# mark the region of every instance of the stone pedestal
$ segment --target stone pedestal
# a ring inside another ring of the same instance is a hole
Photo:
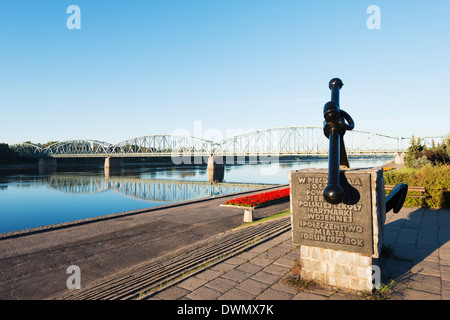
[[[251,209],[246,209],[244,212],[244,222],[249,223],[247,222],[252,222],[253,220],[253,210]]]
[[[341,170],[340,183],[345,192],[345,198],[343,203],[335,205],[330,204],[323,199],[323,190],[327,185],[328,175],[326,169],[308,169],[289,172],[291,204],[292,236],[294,245],[300,245],[301,278],[316,281],[322,284],[336,286],[344,289],[355,290],[372,290],[374,286],[373,270],[377,270],[379,256],[383,240],[383,228],[385,220],[385,195],[383,173],[382,168]]]

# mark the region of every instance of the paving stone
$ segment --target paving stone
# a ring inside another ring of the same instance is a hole
[[[275,250],[268,250],[260,255],[261,258],[269,259],[271,260],[275,260],[284,255],[284,253],[283,252],[279,252]]]
[[[225,261],[227,264],[238,265],[245,263],[249,260],[244,258],[237,256],[235,257],[230,258]]]
[[[239,253],[239,257],[244,258],[249,260],[252,259],[258,255],[260,254],[256,252],[244,252],[240,254]]]
[[[273,249],[278,251],[283,254],[281,255],[283,256],[293,251],[295,247],[292,244],[288,245],[282,244]]]
[[[269,265],[275,261],[274,259],[269,259],[258,256],[258,257],[252,259],[251,262],[252,263],[258,265],[262,267],[265,267]]]
[[[438,262],[425,261],[421,261],[421,262],[412,267],[411,271],[414,273],[418,273],[426,275],[434,276],[439,277],[440,275],[440,267]]]
[[[450,300],[450,291],[442,291],[441,294],[441,299],[444,300]]]
[[[232,270],[231,270],[222,275],[223,278],[225,278],[239,282],[241,282],[253,275],[250,273],[234,269]]]
[[[223,293],[238,285],[238,282],[228,279],[221,278],[217,278],[217,279],[211,281],[206,284],[206,286],[215,290],[219,292]]]
[[[416,256],[415,252],[416,250],[415,245],[413,244],[401,244],[396,243],[393,248],[394,250],[395,255],[399,257],[401,259],[409,260],[413,260]]]
[[[352,293],[344,291],[338,291],[333,294],[330,295],[328,299],[331,300],[363,300],[363,297],[359,295]]]
[[[166,300],[177,300],[191,292],[191,291],[181,287],[177,286],[173,286],[159,293],[155,296],[152,298],[156,298]]]
[[[440,259],[440,265],[442,266],[446,266],[450,267],[450,260]]]
[[[441,290],[441,281],[440,277],[431,276],[419,274],[415,274],[412,278],[412,281],[408,284],[410,288],[414,290],[418,290],[430,293],[436,294],[440,294]]]
[[[432,250],[421,248],[418,246],[416,250],[416,253],[415,262],[426,261],[430,261],[434,262],[439,263],[439,255],[438,250]]]
[[[263,267],[257,265],[250,262],[248,263],[242,264],[241,266],[237,267],[236,266],[236,270],[243,271],[249,273],[254,274],[262,269]]]
[[[292,237],[291,233],[287,232],[285,233],[284,233],[275,238],[275,239],[285,242],[291,241]]]
[[[441,296],[439,294],[435,294],[418,290],[408,289],[404,293],[406,300],[441,300]]]
[[[198,278],[196,277],[191,277],[178,284],[179,287],[192,291],[198,288],[203,285],[207,282],[207,280]]]
[[[445,248],[442,248],[442,246],[439,250],[439,255],[440,259],[445,260],[450,260],[450,247],[449,249]]]
[[[444,281],[450,281],[450,266],[444,265],[440,265],[440,270],[441,280]]]
[[[260,245],[256,246],[249,250],[249,252],[254,253],[262,253],[266,251],[271,248],[270,244],[269,246],[265,244],[262,245]]]
[[[221,293],[217,291],[207,287],[203,286],[186,295],[187,300],[188,299],[195,300],[216,300],[221,294]]]
[[[298,259],[299,261],[300,255],[300,251],[301,250],[297,249],[293,251],[282,257],[284,258],[297,261]]]
[[[284,275],[291,270],[291,267],[282,266],[280,265],[272,264],[263,269],[263,271],[274,274],[280,275]]]
[[[271,248],[275,247],[276,246],[284,241],[283,239],[276,237],[278,238],[274,238],[269,240],[264,243],[264,245],[266,245],[270,247]]]
[[[216,270],[210,269],[208,269],[204,271],[197,274],[196,277],[207,280],[212,280],[218,277],[224,273]]]
[[[258,301],[259,300],[291,300],[294,296],[294,294],[282,291],[275,290],[271,288],[269,288],[261,294],[257,296]]]
[[[291,299],[294,300],[328,300],[328,298],[329,297],[318,294],[307,292],[300,292]]]
[[[218,300],[252,300],[257,296],[251,293],[242,291],[235,288],[234,288],[219,297]]]
[[[223,262],[218,264],[217,264],[210,269],[213,270],[222,272],[226,272],[236,267],[236,265],[225,263],[227,262]]]
[[[387,259],[386,261],[382,261],[384,262],[384,266],[381,271],[383,277],[388,278],[396,279],[396,278],[400,277],[410,270],[413,266],[413,262],[411,261],[392,259]]]
[[[286,283],[281,279],[281,280],[272,285],[271,288],[275,290],[280,291],[286,292],[294,295],[298,293],[298,290],[292,286]]]
[[[441,296],[443,300],[450,300],[450,280],[442,280],[441,283]]]
[[[273,264],[282,266],[286,267],[291,268],[294,266],[294,261],[290,259],[288,259],[284,257],[277,259]]]
[[[260,271],[251,277],[251,279],[255,279],[254,280],[266,283],[273,283],[279,280],[282,276],[277,274],[269,273],[264,271]]]
[[[267,283],[265,283],[251,279],[248,279],[243,282],[239,284],[236,288],[243,291],[251,293],[257,295],[261,293],[265,290],[271,285]]]

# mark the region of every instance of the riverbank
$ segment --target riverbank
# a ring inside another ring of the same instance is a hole
[[[236,196],[236,193],[230,195],[129,212],[121,215],[79,223],[74,222],[64,226],[55,226],[0,239],[0,299],[10,300],[37,299],[45,299],[67,289],[66,283],[68,276],[66,269],[74,264],[80,268],[82,277],[81,286],[109,277],[126,269],[156,258],[200,241],[205,240],[243,224],[243,209],[220,207],[222,203]],[[256,220],[288,208],[289,202],[275,206],[257,209],[255,213]],[[263,190],[255,190],[246,194],[256,194]]]

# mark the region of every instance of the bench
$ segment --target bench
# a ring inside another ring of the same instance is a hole
[[[424,195],[425,191],[425,187],[419,186],[408,186],[408,192],[419,192],[422,194],[418,195],[409,195],[408,193],[407,197],[412,197],[423,198],[427,197]],[[385,185],[385,189],[386,191],[390,191],[396,186],[392,185]]]

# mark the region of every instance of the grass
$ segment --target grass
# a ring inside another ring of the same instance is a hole
[[[371,300],[386,300],[391,298],[391,294],[393,293],[395,288],[398,284],[393,280],[389,280],[391,281],[387,284],[380,283],[376,289],[371,292],[367,292],[367,291],[362,293],[365,298]]]

